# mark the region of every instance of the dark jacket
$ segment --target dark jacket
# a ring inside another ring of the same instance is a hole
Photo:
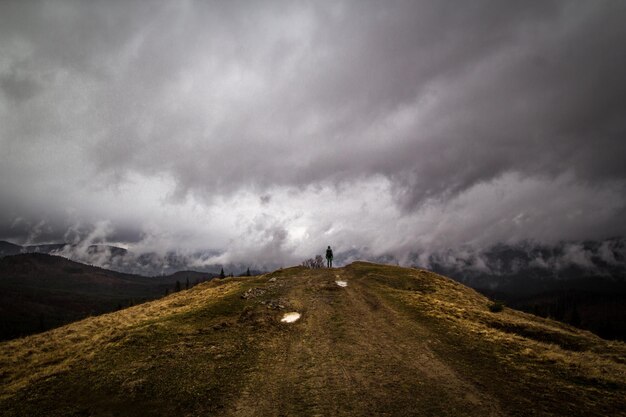
[[[331,250],[330,248],[326,250],[326,259],[333,259],[333,255],[332,248]]]

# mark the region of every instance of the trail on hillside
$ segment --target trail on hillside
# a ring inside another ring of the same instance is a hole
[[[419,408],[422,415],[493,416],[503,415],[496,399],[482,393],[447,364],[444,358],[437,357],[428,346],[436,337],[429,331],[390,306],[363,282],[348,275],[342,270],[320,270],[303,277],[304,282],[292,281],[286,282],[283,297],[303,315],[299,321],[285,326],[292,326],[287,334],[280,334],[263,342],[256,369],[250,374],[240,397],[227,414],[235,416],[286,415],[411,415]],[[338,287],[335,280],[348,281],[347,287]]]
[[[428,271],[358,262],[344,268],[312,270],[296,266],[262,276],[214,280],[159,300],[65,326],[56,330],[0,344],[0,415],[5,416],[242,416],[579,416],[626,416],[626,344],[607,341],[567,325],[508,309],[497,313],[489,311],[490,300],[458,283]],[[301,314],[294,322],[281,322],[287,312]]]

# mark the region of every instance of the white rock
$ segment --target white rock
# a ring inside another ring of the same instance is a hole
[[[301,316],[301,314],[296,312],[292,312],[288,313],[285,313],[282,319],[281,318],[281,322],[291,323],[297,321]]]

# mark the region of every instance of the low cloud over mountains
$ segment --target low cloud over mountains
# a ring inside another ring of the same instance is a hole
[[[534,280],[542,280],[547,283],[594,277],[622,281],[626,275],[626,239],[609,239],[604,241],[564,242],[551,246],[527,241],[512,245],[499,244],[478,250],[470,246],[455,250],[451,249],[427,252],[412,252],[408,258],[401,260],[390,254],[376,256],[353,249],[348,251],[336,251],[335,256],[336,264],[341,265],[364,259],[379,262],[414,266],[434,270],[455,278],[471,286],[493,290],[510,285],[531,287],[535,285]],[[217,273],[224,267],[227,273],[241,274],[251,267],[255,270],[271,270],[284,266],[270,260],[263,264],[249,263],[217,263],[223,253],[205,251],[185,252],[181,251],[157,252],[135,252],[109,245],[77,245],[65,244],[22,246],[0,242],[0,257],[23,253],[44,253],[65,257],[72,260],[121,272],[153,276],[173,273],[177,271],[192,270]]]

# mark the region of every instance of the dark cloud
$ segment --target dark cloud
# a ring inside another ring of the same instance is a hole
[[[152,249],[174,245],[219,249],[224,262],[240,257],[296,259],[331,240],[347,246],[406,254],[414,245],[448,245],[531,238],[546,240],[579,239],[624,234],[626,131],[626,45],[626,4],[618,1],[473,2],[466,4],[433,1],[353,2],[88,2],[54,1],[45,3],[8,1],[0,4],[0,185],[0,231],[3,237],[21,240],[52,240],[66,236],[79,222],[88,231],[101,221],[110,224],[105,239],[146,244]]]
[[[43,88],[37,80],[30,78],[19,71],[14,69],[14,70],[3,75],[0,79],[0,89],[8,99],[18,103],[29,99],[35,96]]]

